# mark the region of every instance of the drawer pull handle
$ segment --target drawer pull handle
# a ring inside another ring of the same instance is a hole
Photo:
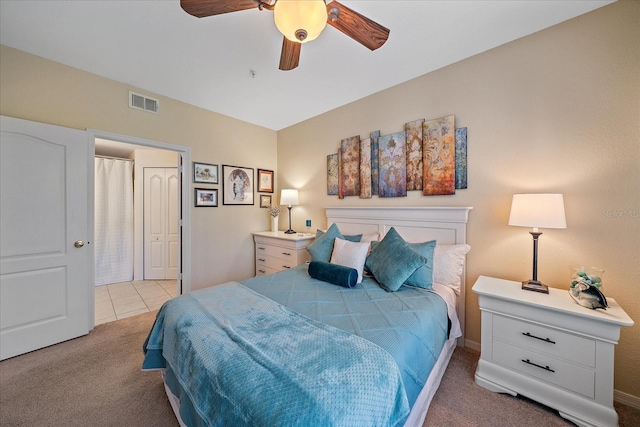
[[[532,362],[528,359],[522,359],[522,363],[523,362],[527,364],[532,365],[539,368],[550,372],[555,373],[555,370],[551,369],[548,365],[546,366],[542,366]]]
[[[257,270],[261,273],[266,273],[266,271],[264,270]]]
[[[258,261],[265,262],[265,259],[263,259],[259,258]]]
[[[281,267],[288,269],[290,269],[292,267],[284,265]]]
[[[291,254],[292,253],[282,252],[283,255],[290,256]]]
[[[265,250],[265,247],[258,247],[259,250]]]
[[[531,334],[528,332],[524,333],[521,334],[523,335],[532,338],[536,339],[553,344],[556,344],[556,342],[548,338],[541,338]]]

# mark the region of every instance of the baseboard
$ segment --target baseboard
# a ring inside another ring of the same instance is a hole
[[[627,405],[636,409],[640,409],[640,397],[639,397],[626,393],[616,390],[614,390],[614,401]]]
[[[614,401],[627,405],[636,409],[640,409],[640,397],[636,396],[616,390],[614,390]],[[465,339],[464,343],[466,348],[480,352],[481,351],[481,347],[480,343],[466,339]]]
[[[465,339],[465,348],[468,348],[479,352],[481,351],[481,347],[480,343],[472,341],[468,339]]]

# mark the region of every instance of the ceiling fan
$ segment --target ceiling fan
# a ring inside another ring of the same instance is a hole
[[[335,1],[326,4],[325,0],[180,0],[181,7],[188,13],[199,18],[250,9],[256,7],[260,10],[266,9],[274,12],[274,20],[277,28],[284,35],[279,70],[291,70],[297,67],[299,63],[301,44],[313,40],[321,33],[327,23],[368,48],[374,50],[382,46],[388,38],[390,30],[362,15]]]

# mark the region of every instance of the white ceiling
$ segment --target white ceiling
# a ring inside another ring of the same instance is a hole
[[[178,0],[93,1],[25,0],[0,0],[0,42],[5,45],[209,110],[275,130],[284,128],[387,88],[603,6],[611,2],[594,0],[462,1],[419,1],[347,1],[342,3],[390,29],[390,37],[385,45],[373,52],[328,25],[318,39],[303,45],[299,68],[285,72],[278,69],[282,37],[273,24],[272,12],[255,9],[204,18],[195,18],[182,10]]]

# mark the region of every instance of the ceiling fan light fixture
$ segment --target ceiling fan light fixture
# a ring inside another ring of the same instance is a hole
[[[274,7],[274,18],[275,24],[279,31],[289,40],[299,43],[304,43],[313,40],[318,37],[326,25],[327,21],[327,10],[325,0],[278,0]]]

